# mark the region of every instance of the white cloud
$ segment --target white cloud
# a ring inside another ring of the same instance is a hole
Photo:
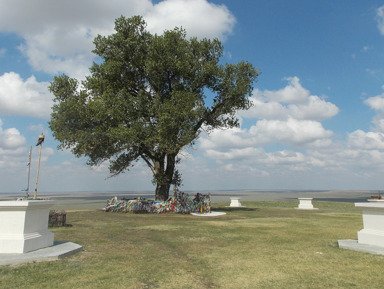
[[[25,139],[16,128],[11,128],[3,130],[2,127],[3,123],[0,119],[0,147],[3,151],[21,147],[25,145]]]
[[[30,148],[27,145],[26,137],[21,134],[19,130],[13,127],[9,128],[5,128],[1,119],[0,120],[0,182],[1,186],[0,191],[18,192],[22,195],[21,190],[27,187],[28,165],[28,157]],[[39,182],[43,179],[43,184],[46,180],[50,183],[51,179],[47,179],[48,175],[52,168],[48,164],[48,160],[55,154],[55,150],[50,147],[44,146],[42,150],[41,159],[41,166],[42,172],[40,173]],[[32,146],[30,184],[30,192],[33,181],[36,177],[37,166],[39,154],[39,147]],[[54,187],[56,182],[53,182]]]
[[[384,134],[379,132],[365,132],[361,130],[357,130],[347,135],[349,136],[348,137],[348,142],[350,146],[357,149],[368,150],[384,150]]]
[[[381,132],[384,132],[384,94],[383,94],[372,97],[371,97],[365,100],[364,103],[376,111],[377,111],[377,115],[373,118],[372,122],[374,125],[373,130]]]
[[[206,153],[207,156],[220,162],[224,160],[248,160],[251,158],[253,159],[263,153],[264,152],[260,149],[252,147],[248,147],[246,148],[232,148],[224,151],[212,150],[207,150]]]
[[[207,159],[213,160],[219,166],[218,170],[239,176],[243,174],[250,176],[254,174],[275,180],[280,179],[287,181],[287,176],[293,176],[294,172],[311,179],[315,178],[316,174],[323,175],[325,169],[340,173],[344,172],[345,166],[352,170],[359,170],[351,165],[345,157],[347,143],[333,142],[334,133],[324,128],[321,121],[332,117],[337,114],[339,110],[336,105],[310,93],[310,91],[302,86],[298,77],[291,77],[286,87],[275,91],[267,90],[255,90],[251,99],[254,105],[249,111],[239,112],[239,116],[243,119],[242,123],[248,123],[249,128],[242,127],[225,130],[218,130],[213,132],[208,136],[202,135],[198,143],[199,149],[203,150]],[[355,154],[354,164],[358,159],[359,151],[350,145],[350,155]]]
[[[0,118],[0,168],[6,170],[8,166],[14,168],[20,168],[24,169],[27,163],[29,149],[27,149],[26,138],[20,133],[18,129],[12,128],[3,129],[3,123]],[[55,153],[54,149],[48,147],[44,147],[43,149],[41,161],[43,162],[49,160],[47,159]],[[37,150],[33,150],[36,151],[33,157],[37,158]]]
[[[379,131],[384,132],[384,120],[382,116],[379,116],[375,117],[372,121],[373,125],[374,123],[374,128],[372,128],[376,131]]]
[[[204,150],[214,149],[223,150],[231,148],[242,148],[251,146],[255,145],[255,141],[246,129],[238,128],[231,128],[233,129],[219,130],[215,130],[207,136],[203,135],[199,141],[200,147]]]
[[[21,115],[47,119],[49,118],[52,104],[52,95],[49,93],[48,88],[49,83],[45,82],[37,82],[33,75],[24,81],[18,74],[11,72],[10,73],[6,73],[0,76],[0,113],[6,115]]]
[[[200,38],[218,38],[225,41],[226,36],[231,33],[236,21],[235,18],[225,5],[217,5],[204,0],[166,0],[157,4],[144,15],[148,22],[148,29],[153,32],[160,34],[165,30],[178,26],[182,26],[190,36],[196,36]]]
[[[378,96],[370,97],[363,102],[373,109],[379,111],[384,112],[384,95],[379,95]]]
[[[311,95],[309,91],[302,86],[298,77],[290,77],[292,78],[287,78],[289,82],[287,86],[279,90],[272,91],[268,90],[262,91],[255,89],[253,95],[250,99],[254,106],[249,110],[240,112],[239,115],[246,118],[252,118],[278,120],[286,120],[290,118],[301,120],[323,120],[328,119],[336,115],[339,111],[337,106],[315,95]]]
[[[305,104],[291,105],[288,107],[290,112],[290,116],[297,118],[295,119],[312,120],[323,120],[328,119],[336,115],[339,111],[336,105],[319,98],[318,96],[311,95],[307,98],[307,102]]]
[[[10,2],[6,0],[0,0],[0,4],[2,8],[0,12],[0,29],[12,32],[16,32],[22,35],[33,34],[46,29],[51,25],[64,27],[62,31],[69,31],[66,33],[71,33],[76,28],[87,27],[98,30],[113,29],[113,20],[121,15],[130,16],[144,13],[153,7],[151,1],[145,0],[111,0],[107,3],[103,0],[87,0],[77,1],[73,0],[63,1],[55,1],[35,0],[33,2],[26,0],[14,0]]]
[[[30,1],[26,0],[16,0],[11,2],[4,0],[0,0],[0,31],[5,31],[17,33],[24,38],[24,42],[20,45],[20,49],[26,56],[30,65],[37,71],[42,71],[52,74],[65,73],[72,77],[83,79],[92,63],[93,38],[98,34],[106,35],[113,32],[114,20],[121,15],[128,17],[139,14],[147,20],[149,29],[172,29],[176,26],[182,26],[187,29],[190,35],[201,37],[219,37],[223,38],[230,33],[235,22],[234,17],[225,6],[212,4],[205,0],[165,0],[153,6],[152,1],[142,0],[115,0],[107,2],[102,0],[64,1],[47,2],[43,0]],[[37,117],[47,119],[51,116],[52,97],[48,91],[48,82],[37,82],[34,76],[24,80],[16,73],[10,72],[0,76],[0,113],[8,115],[19,115]],[[0,54],[5,53],[5,49],[1,49]],[[195,21],[196,17],[203,20]]]
[[[265,90],[263,94],[267,100],[279,102],[283,103],[296,104],[305,103],[308,98],[310,93],[307,89],[303,88],[298,77],[294,76],[296,77],[291,77],[287,78],[289,85],[277,91],[273,91]]]
[[[246,167],[250,170],[254,170],[265,175],[274,175],[282,173],[281,168],[283,167],[287,170],[304,172],[314,169],[320,169],[328,165],[333,166],[332,157],[328,156],[326,152],[337,147],[337,151],[345,149],[338,146],[332,141],[333,132],[324,128],[320,121],[332,117],[338,113],[338,108],[333,104],[313,95],[300,84],[299,78],[293,76],[286,87],[275,91],[268,90],[264,91],[256,90],[251,99],[254,105],[249,111],[238,112],[242,119],[248,118],[247,123],[254,121],[248,129],[243,127],[214,131],[208,136],[202,135],[199,141],[199,149],[203,150],[207,158],[213,160],[225,170],[240,170]],[[287,146],[306,151],[297,151],[285,149]]]
[[[14,168],[19,168],[22,163],[23,163],[24,167],[27,163],[26,159],[22,158],[26,150],[25,144],[26,142],[25,137],[21,135],[19,131],[15,128],[3,129],[3,124],[0,118],[0,120],[0,174],[4,174],[4,172],[1,172],[4,169],[6,173],[13,172]]]
[[[384,35],[384,6],[380,6],[376,11],[376,15],[377,25],[379,30],[382,35]]]
[[[284,105],[278,102],[274,101],[267,101],[257,96],[262,94],[262,92],[256,89],[253,95],[250,99],[253,105],[249,110],[245,111],[239,111],[239,116],[246,118],[269,119],[278,119],[282,120],[287,119],[290,114],[288,108]]]
[[[311,143],[319,139],[325,139],[331,137],[333,133],[330,131],[324,129],[320,122],[308,120],[296,120],[291,118],[286,121],[276,120],[261,120],[251,127],[250,132],[254,137],[259,145],[266,145],[276,143],[281,143],[286,145],[301,146]]]
[[[92,63],[93,56],[91,52],[93,45],[92,41],[97,34],[106,35],[113,33],[114,20],[122,15],[129,17],[135,15],[142,15],[148,24],[148,29],[152,32],[162,33],[163,29],[172,29],[176,26],[181,26],[187,29],[190,36],[205,37],[218,37],[224,39],[226,35],[230,34],[235,22],[235,18],[225,6],[212,4],[205,0],[164,0],[155,5],[149,0],[115,0],[107,2],[103,0],[63,1],[52,1],[36,0],[32,2],[28,0],[17,0],[10,2],[6,0],[0,0],[0,30],[17,33],[24,38],[24,43],[19,47],[27,57],[30,64],[34,69],[54,74],[65,73],[73,77],[83,79]],[[197,17],[200,21],[195,21]]]

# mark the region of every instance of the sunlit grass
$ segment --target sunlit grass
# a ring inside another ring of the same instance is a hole
[[[353,204],[330,202],[313,202],[318,211],[305,211],[295,209],[297,202],[245,202],[246,209],[236,209],[219,206],[213,210],[226,211],[227,215],[218,217],[197,217],[190,215],[171,215],[107,213],[100,211],[67,212],[67,222],[73,226],[53,228],[56,240],[74,242],[82,245],[85,251],[60,261],[25,265],[17,267],[0,267],[0,288],[382,288],[384,280],[382,272],[384,265],[384,257],[340,249],[336,246],[339,239],[354,239],[362,226],[361,212]]]

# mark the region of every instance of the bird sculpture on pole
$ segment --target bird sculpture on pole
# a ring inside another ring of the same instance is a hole
[[[41,157],[42,145],[44,141],[44,136],[45,135],[41,134],[38,139],[36,146],[40,146],[39,155],[38,166],[36,178],[36,182],[34,195],[34,199],[38,198],[37,197],[37,190],[39,174],[40,164]]]

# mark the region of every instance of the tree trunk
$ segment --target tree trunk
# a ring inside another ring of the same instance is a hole
[[[162,183],[157,183],[156,189],[155,198],[157,201],[166,201],[169,197],[169,193],[170,185],[171,185],[170,183],[166,184],[165,183],[161,184]]]
[[[176,159],[176,155],[172,154],[168,154],[167,157],[166,167],[165,171],[164,168],[159,168],[163,175],[158,179],[156,189],[155,195],[155,199],[158,201],[164,201],[168,199],[169,197],[169,190],[173,180],[174,170],[175,172]]]

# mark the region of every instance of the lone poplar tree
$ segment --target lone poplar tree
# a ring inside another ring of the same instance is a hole
[[[90,75],[79,86],[79,81],[64,75],[56,76],[49,88],[55,97],[49,124],[55,138],[60,142],[59,149],[70,149],[77,157],[84,156],[88,158],[87,165],[95,166],[109,160],[111,177],[130,169],[137,160],[143,160],[153,173],[153,181],[156,185],[155,200],[164,200],[168,198],[171,184],[180,185],[181,176],[176,167],[179,160],[178,155],[184,148],[193,144],[203,129],[208,132],[214,129],[238,126],[238,120],[235,115],[235,111],[247,109],[252,105],[248,99],[258,75],[257,70],[249,63],[244,61],[236,64],[221,64],[220,59],[223,54],[223,48],[219,40],[187,38],[185,30],[177,28],[165,32],[161,35],[154,35],[147,31],[145,22],[139,15],[128,19],[122,16],[115,21],[115,33],[106,37],[98,35],[94,40],[95,49],[92,51],[101,59],[90,68]]]

